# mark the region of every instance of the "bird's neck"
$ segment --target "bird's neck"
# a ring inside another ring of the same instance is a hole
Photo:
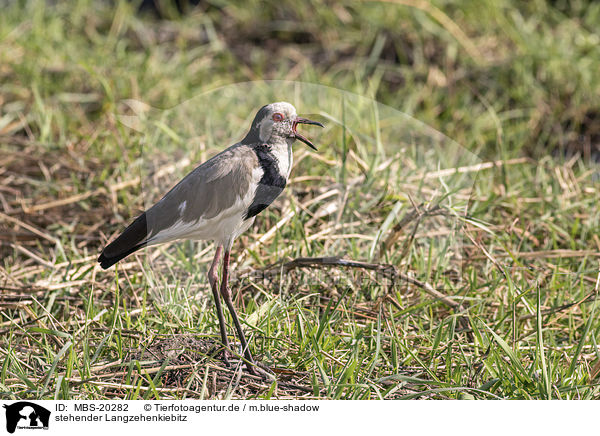
[[[293,139],[289,139],[281,140],[266,144],[268,152],[273,156],[277,164],[278,168],[278,173],[282,176],[287,180],[289,176],[293,161],[292,146]]]

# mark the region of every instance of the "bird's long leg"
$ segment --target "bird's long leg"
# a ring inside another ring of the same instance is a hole
[[[216,249],[214,258],[208,273],[208,277],[214,298],[218,316],[221,340],[224,347],[223,354],[223,360],[227,367],[229,366],[228,353],[229,345],[226,328],[226,325],[221,303],[221,299],[218,288],[218,283],[217,268],[223,249],[223,248],[220,244]]]
[[[241,343],[242,348],[246,362],[247,370],[255,376],[256,372],[253,366],[254,362],[251,354],[240,322],[234,307],[231,296],[231,292],[228,286],[228,278],[230,254],[230,250],[227,248],[224,255],[223,262],[221,289],[221,293],[230,312]]]

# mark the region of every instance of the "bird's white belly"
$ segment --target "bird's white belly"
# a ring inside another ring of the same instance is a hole
[[[203,240],[213,240],[219,244],[230,246],[234,239],[249,228],[254,221],[254,217],[246,220],[242,219],[245,210],[241,213],[234,213],[228,216],[219,215],[208,220],[200,220],[195,228],[191,229],[191,232],[185,237],[190,239]]]
[[[149,238],[148,245],[152,245],[180,239],[209,240],[213,240],[219,244],[230,245],[233,241],[237,237],[251,226],[254,221],[254,217],[246,220],[242,219],[245,211],[235,211],[227,210],[212,218],[208,219],[201,218],[197,221],[185,222],[180,220],[170,227],[162,230],[155,235]]]

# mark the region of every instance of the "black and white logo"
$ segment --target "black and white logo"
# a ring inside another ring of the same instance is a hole
[[[36,429],[48,429],[51,412],[43,407],[31,402],[24,401],[20,401],[9,405],[4,405],[6,416],[6,428],[9,433],[14,433],[16,429],[25,429],[29,430]]]

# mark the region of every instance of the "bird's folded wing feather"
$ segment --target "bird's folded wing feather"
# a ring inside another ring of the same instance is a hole
[[[103,255],[110,258],[122,255],[147,245],[178,239],[186,236],[195,225],[203,220],[217,219],[223,214],[238,213],[243,214],[252,202],[252,196],[249,192],[256,177],[256,168],[259,168],[256,155],[250,147],[240,144],[236,144],[197,167],[168,192],[161,200],[141,215],[114,241],[104,249]]]

